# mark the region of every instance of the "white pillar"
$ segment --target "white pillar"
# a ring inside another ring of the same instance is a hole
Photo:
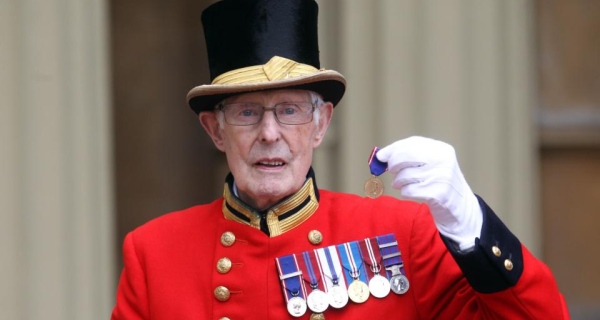
[[[328,60],[338,62],[337,68],[348,78],[348,91],[334,115],[338,125],[328,153],[337,163],[336,183],[330,183],[343,191],[364,194],[363,185],[369,174],[366,162],[372,146],[384,146],[398,139],[413,135],[423,135],[448,142],[456,148],[461,167],[473,189],[484,198],[526,245],[535,253],[540,253],[540,222],[538,216],[536,146],[532,116],[535,100],[533,53],[533,10],[531,2],[516,0],[501,1],[485,0],[375,0],[321,1],[323,20],[338,22],[336,27],[327,26],[321,48]],[[336,10],[324,10],[325,5]],[[329,56],[335,52],[336,61]],[[318,164],[327,162],[320,158]]]
[[[0,141],[2,146],[0,167],[1,231],[0,308],[5,319],[108,319],[113,300],[114,292],[113,260],[113,211],[111,154],[110,101],[108,77],[107,4],[102,0],[2,0],[0,7],[0,36],[2,40],[0,56],[0,104],[2,109]]]

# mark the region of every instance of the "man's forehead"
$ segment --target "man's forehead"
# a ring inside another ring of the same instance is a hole
[[[261,102],[259,101],[274,99],[299,102],[297,101],[305,101],[310,102],[310,91],[297,89],[283,89],[279,90],[268,90],[245,93],[229,97],[224,100],[223,103],[240,102]]]

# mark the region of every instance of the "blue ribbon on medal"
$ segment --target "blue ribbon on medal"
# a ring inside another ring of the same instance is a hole
[[[380,149],[378,147],[374,147],[369,157],[369,158],[368,162],[371,174],[375,176],[378,176],[384,173],[388,168],[387,163],[381,161],[377,159],[376,154]]]
[[[360,251],[359,246],[357,241],[350,242],[338,245],[338,248],[344,269],[345,274],[347,279],[353,278],[352,282],[348,284],[348,295],[351,300],[356,303],[363,303],[369,298],[370,294],[369,288],[367,284],[368,276]]]
[[[340,256],[344,269],[344,273],[347,279],[352,279],[359,280],[364,282],[368,282],[368,275],[363,262],[358,243],[357,241],[348,242],[348,243],[337,245],[339,253],[340,251]]]
[[[376,153],[380,150],[376,147],[374,147],[369,157],[368,163],[369,167],[372,177],[367,180],[364,187],[365,193],[368,197],[372,198],[376,198],[383,194],[384,190],[384,185],[382,181],[377,177],[385,172],[388,168],[387,163],[379,161],[376,156]]]
[[[295,317],[299,317],[305,314],[307,309],[305,288],[302,279],[302,273],[299,268],[294,254],[276,258],[276,261],[280,277],[282,283],[284,296],[286,300],[288,312]]]
[[[343,273],[338,254],[335,246],[329,246],[329,247],[317,249],[317,255],[323,268],[323,271],[326,277],[324,282],[326,285],[327,293],[330,298],[330,306],[337,308],[342,308],[347,304],[349,299],[345,280],[342,273]]]

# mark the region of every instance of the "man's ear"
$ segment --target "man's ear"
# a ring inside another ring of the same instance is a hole
[[[320,115],[319,122],[317,125],[317,131],[314,138],[315,140],[314,146],[315,148],[320,145],[323,140],[332,118],[333,110],[333,106],[330,102],[326,102],[325,104],[320,107]]]
[[[201,112],[199,115],[199,120],[201,124],[207,133],[211,138],[213,142],[218,149],[223,152],[225,151],[224,143],[216,112]]]

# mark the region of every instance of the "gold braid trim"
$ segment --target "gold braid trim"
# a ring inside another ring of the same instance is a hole
[[[266,214],[267,225],[269,229],[270,237],[275,237],[293,229],[308,219],[318,208],[318,203],[314,189],[313,178],[309,178],[298,192],[293,195],[282,202],[270,208]],[[230,192],[229,186],[226,182],[223,195],[225,199],[222,208],[225,219],[236,221],[260,230],[260,214],[247,206]],[[230,211],[227,204],[232,207],[232,209],[245,216],[250,220],[250,223],[240,218]],[[284,219],[279,220],[279,216],[295,209],[299,211]],[[303,207],[298,209],[307,198],[310,199]]]
[[[299,63],[289,59],[283,58],[278,56],[274,56],[264,65],[259,65],[241,68],[229,71],[220,75],[213,80],[212,84],[228,85],[243,84],[267,82],[297,77],[317,73],[319,70],[309,65]]]

